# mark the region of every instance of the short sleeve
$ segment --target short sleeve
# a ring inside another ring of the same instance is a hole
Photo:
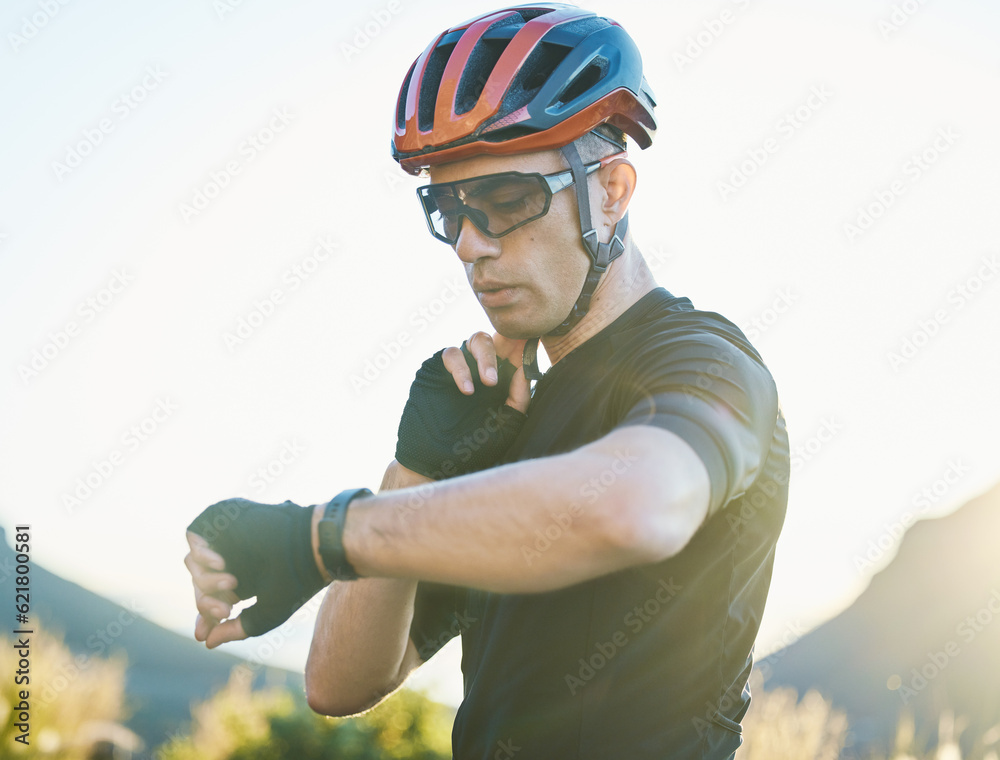
[[[458,594],[464,594],[464,589],[442,584],[420,581],[418,585],[414,602],[414,613],[410,628],[410,638],[414,644],[422,661],[426,662],[462,630],[457,622]]]
[[[777,418],[778,403],[775,385],[770,373],[757,355],[741,348],[731,339],[715,332],[686,330],[672,338],[669,332],[661,332],[644,343],[624,373],[626,377],[616,408],[623,414],[617,427],[641,424],[660,427],[677,435],[687,442],[703,461],[709,475],[711,490],[709,516],[746,491],[757,477],[767,457]]]

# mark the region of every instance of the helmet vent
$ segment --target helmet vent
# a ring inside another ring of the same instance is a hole
[[[561,93],[556,104],[560,105],[571,102],[588,91],[603,79],[609,67],[609,60],[602,56],[596,56],[587,66]]]
[[[485,84],[508,44],[508,40],[489,39],[481,38],[473,49],[456,91],[455,106],[456,115],[464,114],[472,110],[482,94]]]
[[[532,134],[536,133],[537,129],[527,128],[519,125],[515,125],[495,130],[482,134],[479,139],[485,142],[504,142]]]
[[[553,11],[555,9],[549,8],[520,8],[516,10],[521,16],[525,22],[531,21],[533,19],[545,14]]]
[[[405,78],[400,92],[400,96],[397,104],[396,123],[399,130],[405,129],[405,107],[407,96],[413,73],[415,69],[416,61],[411,66]]]
[[[511,84],[505,97],[500,115],[505,116],[518,110],[531,102],[550,78],[553,72],[571,51],[567,47],[542,42],[536,46],[526,60],[515,80]]]
[[[444,70],[448,60],[455,46],[451,45],[441,45],[433,50],[428,60],[423,76],[418,101],[418,128],[422,131],[429,131],[433,128],[433,124],[436,102]]]

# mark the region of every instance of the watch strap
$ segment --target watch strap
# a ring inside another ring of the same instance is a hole
[[[372,492],[366,488],[344,490],[336,495],[327,505],[323,516],[318,525],[319,550],[320,556],[327,571],[334,580],[353,580],[359,578],[355,570],[347,559],[343,544],[343,534],[348,506],[353,499],[373,496]]]

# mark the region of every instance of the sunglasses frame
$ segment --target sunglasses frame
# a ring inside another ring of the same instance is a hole
[[[453,247],[457,244],[462,231],[463,217],[469,218],[471,223],[486,236],[495,239],[502,237],[527,224],[543,217],[548,213],[553,195],[573,185],[574,181],[571,169],[545,175],[538,173],[525,173],[513,171],[483,175],[462,180],[424,185],[416,189],[428,228],[433,237]],[[482,230],[472,219],[472,215],[464,210],[468,208],[480,214],[485,213],[477,209],[473,209],[457,199],[457,186],[476,181],[492,179],[498,177],[534,178],[541,180],[541,186],[546,196],[544,205],[541,212],[526,219],[499,233],[492,233],[487,230]],[[458,204],[458,219],[456,235],[454,242],[435,230],[428,205],[431,189],[452,186],[452,192]],[[586,174],[589,175],[608,165],[614,160],[627,157],[627,151],[620,152],[585,165]]]

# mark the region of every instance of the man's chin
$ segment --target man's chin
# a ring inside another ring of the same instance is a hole
[[[536,333],[526,332],[516,330],[496,322],[491,322],[496,333],[505,338],[512,340],[526,340],[540,336]]]
[[[539,337],[555,327],[540,324],[532,320],[517,319],[512,315],[506,315],[497,310],[487,310],[486,314],[496,332],[505,337],[514,340],[525,340]]]
[[[482,308],[497,333],[511,339],[524,340],[544,336],[561,325],[565,316],[558,307],[553,308],[551,304],[545,304],[548,308],[542,309],[538,308],[538,300],[523,297],[507,305],[489,307],[481,303]],[[572,303],[565,307],[565,313],[569,313],[573,305]],[[528,293],[518,293],[524,295]]]

